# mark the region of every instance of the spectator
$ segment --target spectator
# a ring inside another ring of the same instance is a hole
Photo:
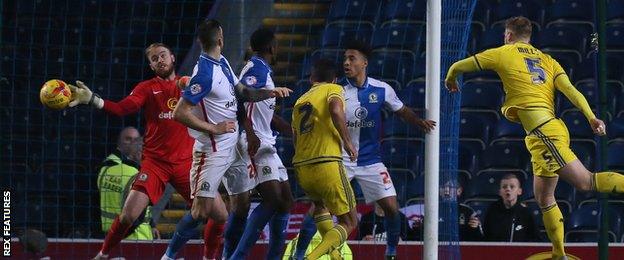
[[[386,241],[386,229],[384,223],[384,212],[382,208],[376,203],[374,205],[374,210],[361,217],[359,226],[358,231],[358,239],[362,240],[375,241]],[[400,221],[401,225],[400,234],[400,238],[403,240],[413,240],[415,239],[407,234],[409,225],[406,217],[403,213],[399,212]]]
[[[531,241],[539,241],[539,233],[532,215],[529,209],[520,203],[518,203],[518,198],[522,193],[521,183],[515,174],[506,174],[500,181],[499,195],[502,198],[491,204],[486,213],[484,230],[486,240],[491,241],[507,241],[511,242],[520,241],[524,242]]]
[[[475,211],[465,204],[457,203],[458,209],[458,223],[459,241],[482,241],[484,237],[480,221]],[[462,194],[465,180],[462,178],[458,178],[457,185],[453,185],[454,181],[448,181],[440,188],[441,203],[453,202],[458,201]],[[410,214],[414,223],[412,225],[412,229],[408,233],[413,235],[416,240],[422,240],[423,232],[423,226],[424,214],[416,214],[414,215]],[[424,204],[421,204],[421,208],[424,208]],[[444,219],[440,219],[440,223],[444,221]],[[453,197],[454,194],[457,197]],[[421,209],[420,211],[424,213]]]
[[[142,153],[142,139],[137,129],[133,127],[126,127],[120,133],[117,142],[117,149],[105,159],[98,175],[98,188],[100,191],[100,201],[102,228],[102,232],[108,232],[114,220],[121,211],[126,197],[134,180],[137,176],[139,165]],[[160,235],[158,231],[155,227],[155,223],[151,220],[151,207],[148,207],[134,223],[127,233],[126,238],[138,240],[151,240],[155,238],[160,239]],[[145,174],[141,174],[137,178],[144,178]]]

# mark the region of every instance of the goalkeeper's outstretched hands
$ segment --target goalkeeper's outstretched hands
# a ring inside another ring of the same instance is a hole
[[[85,104],[92,105],[97,108],[101,109],[104,104],[104,100],[97,95],[92,92],[84,83],[80,81],[76,81],[77,86],[69,85],[70,89],[71,89],[72,93],[73,100],[69,103],[69,107],[73,107],[79,104]]]

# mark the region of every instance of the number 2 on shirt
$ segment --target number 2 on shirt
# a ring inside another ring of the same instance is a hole
[[[303,114],[300,124],[299,130],[301,134],[303,134],[311,131],[314,125],[312,122],[307,122],[311,120],[310,119],[313,109],[313,106],[309,103],[304,104],[298,108],[298,112]]]
[[[545,73],[543,69],[540,65],[541,60],[538,58],[534,59],[530,58],[525,58],[525,62],[527,66],[528,72],[532,75],[531,78],[533,84],[543,84],[546,80],[546,78]]]

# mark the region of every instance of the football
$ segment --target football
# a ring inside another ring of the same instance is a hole
[[[45,82],[40,91],[40,100],[43,105],[51,109],[58,110],[66,108],[71,100],[72,95],[71,90],[67,84],[61,80],[53,79]]]

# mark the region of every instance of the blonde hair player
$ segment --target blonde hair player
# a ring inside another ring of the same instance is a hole
[[[608,193],[624,193],[624,176],[614,172],[603,172],[593,173],[586,169],[571,150],[569,134],[563,121],[555,117],[554,104],[555,90],[562,92],[586,117],[594,133],[601,136],[607,134],[604,122],[595,116],[583,95],[573,86],[565,72],[556,60],[534,47],[530,43],[532,24],[526,17],[514,17],[506,20],[504,38],[505,44],[501,47],[489,49],[483,52],[457,62],[450,67],[445,81],[447,89],[452,93],[460,91],[455,78],[461,73],[485,70],[495,70],[501,79],[506,95],[501,111],[508,120],[521,124],[526,131],[525,144],[531,155],[534,172],[534,193],[543,215],[543,220],[548,236],[552,243],[552,259],[567,259],[564,250],[564,233],[563,218],[555,200],[554,193],[559,177],[575,186],[577,190],[586,192],[593,191]]]

